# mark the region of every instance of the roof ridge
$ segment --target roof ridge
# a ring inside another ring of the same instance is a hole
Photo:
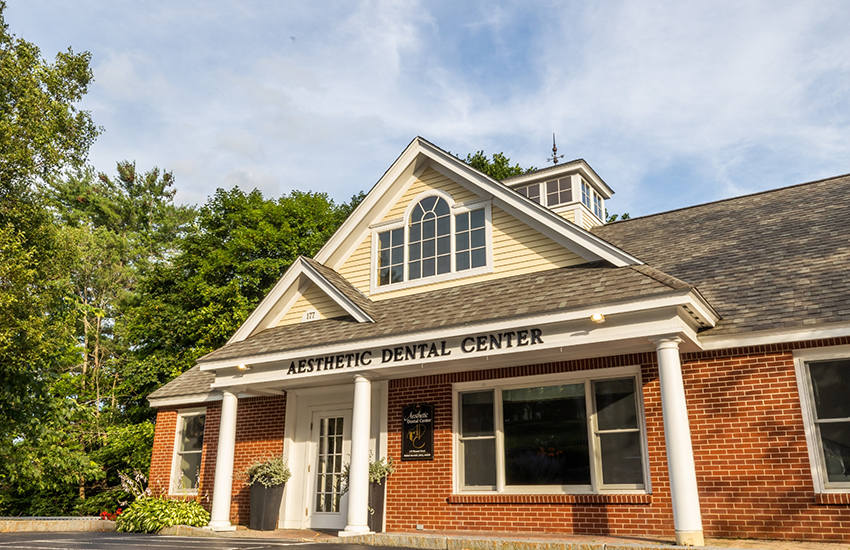
[[[628,266],[632,269],[650,278],[675,290],[695,288],[694,285],[690,284],[664,272],[647,264],[642,265]]]
[[[604,224],[592,229],[625,223],[631,221],[640,220],[673,213],[728,202],[749,198],[756,196],[774,193],[800,187],[822,183],[833,180],[850,177],[850,173],[834,176],[812,181],[794,184],[783,187],[754,192],[749,194],[726,198],[708,202],[645,215],[641,216],[627,218]]]

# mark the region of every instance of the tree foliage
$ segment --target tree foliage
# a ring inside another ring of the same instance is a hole
[[[74,105],[85,95],[92,80],[92,72],[89,65],[91,57],[87,51],[76,55],[71,49],[57,54],[52,65],[44,60],[38,47],[9,33],[4,17],[6,3],[0,0],[0,119],[0,198],[17,194],[30,185],[33,178],[45,179],[66,166],[79,166],[84,163],[88,150],[98,133],[88,112],[80,110]]]
[[[296,191],[277,200],[265,199],[258,190],[246,193],[236,188],[228,191],[220,188],[199,211],[194,226],[179,243],[179,249],[171,260],[154,266],[140,285],[128,330],[128,337],[136,350],[124,376],[134,413],[141,419],[149,412],[143,400],[151,391],[190,368],[197,358],[224,344],[297,257],[314,255],[362,199],[363,195],[357,195],[348,203],[336,205],[326,194]]]
[[[502,180],[514,176],[530,172],[536,170],[536,167],[523,168],[518,164],[511,166],[509,158],[505,156],[503,152],[492,154],[492,160],[488,158],[482,149],[474,154],[468,154],[464,162],[493,178],[497,180]]]

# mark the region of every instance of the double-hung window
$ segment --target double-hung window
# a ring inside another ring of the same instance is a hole
[[[850,492],[850,398],[850,350],[843,346],[845,353],[837,358],[830,350],[803,350],[794,353],[797,357],[798,377],[801,384],[801,398],[803,402],[804,417],[807,423],[807,435],[815,485],[818,492]]]
[[[172,470],[171,494],[195,494],[198,489],[203,446],[205,419],[205,409],[200,409],[181,411],[178,415],[174,458]]]
[[[374,231],[373,244],[375,266],[372,291],[376,292],[420,284],[425,284],[454,277],[472,275],[489,270],[491,262],[488,250],[490,210],[489,202],[481,201],[455,205],[447,193],[423,195],[414,200],[402,220],[382,226]]]
[[[627,368],[596,374],[589,372],[580,377],[544,376],[518,384],[515,379],[460,384],[456,385],[457,472],[459,491],[521,493],[584,493],[646,490],[645,433],[643,428],[639,371]]]

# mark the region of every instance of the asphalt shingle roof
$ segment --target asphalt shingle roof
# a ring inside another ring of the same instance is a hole
[[[850,320],[850,213],[846,199],[850,194],[849,175],[594,227],[592,233],[640,259],[648,265],[617,268],[601,263],[562,268],[372,302],[336,272],[308,258],[304,260],[374,319],[376,323],[359,323],[349,317],[323,320],[267,329],[246,340],[224,346],[200,359],[201,363],[434,329],[564,310],[696,287],[721,317],[717,326],[700,334],[721,335],[771,329],[806,327]],[[196,366],[150,395],[151,399],[207,392],[215,376]]]
[[[444,327],[462,326],[486,320],[510,318],[557,311],[678,290],[689,286],[646,266],[614,268],[600,262],[469,284],[374,302],[370,306],[375,323],[358,323],[349,317],[316,321],[267,329],[246,340],[227,345],[199,359],[201,363],[298,349],[315,346],[394,335],[400,335]]]
[[[850,175],[814,182],[610,224],[592,229],[593,233],[661,271],[696,286],[722,318],[716,327],[702,334],[719,335],[796,327],[807,327],[850,320],[850,208]]]

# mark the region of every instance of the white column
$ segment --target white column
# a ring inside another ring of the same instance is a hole
[[[231,531],[236,529],[229,521],[230,514],[232,490],[235,447],[237,410],[238,400],[236,393],[225,390],[223,394],[216,461],[211,518],[207,528],[216,531]]]
[[[371,416],[371,384],[368,379],[360,375],[355,375],[354,395],[351,436],[351,455],[349,475],[348,508],[348,524],[340,536],[368,533],[369,451]]]
[[[660,387],[670,488],[671,492],[676,541],[676,545],[704,546],[704,541],[693,453],[679,352],[679,344],[682,340],[676,336],[668,336],[654,340],[657,350]]]

